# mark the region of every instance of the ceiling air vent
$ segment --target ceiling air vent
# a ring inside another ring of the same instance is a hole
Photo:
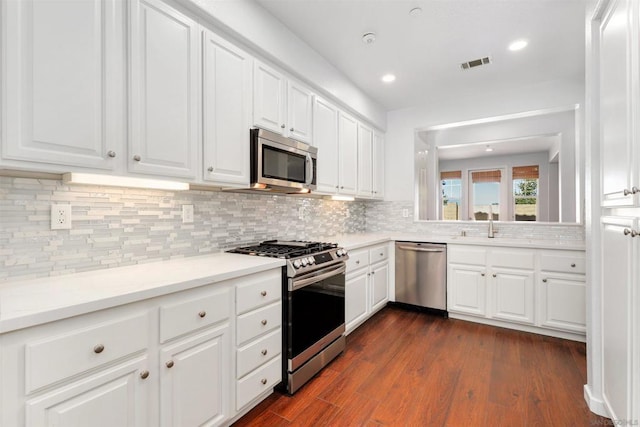
[[[491,63],[491,58],[489,57],[484,57],[482,58],[481,58],[462,63],[460,65],[461,69],[466,70],[476,67],[489,64]]]

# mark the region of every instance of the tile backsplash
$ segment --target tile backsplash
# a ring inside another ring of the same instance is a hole
[[[209,253],[263,240],[278,238],[293,239],[311,239],[315,236],[330,236],[348,233],[388,231],[426,233],[451,236],[465,230],[469,236],[486,234],[486,224],[429,222],[414,223],[412,217],[402,218],[402,209],[413,211],[413,202],[342,202],[316,198],[209,191],[170,191],[127,188],[67,185],[58,180],[5,177],[0,177],[0,281],[57,275]],[[584,227],[575,225],[533,225],[500,223],[498,237],[584,240]],[[72,204],[72,230],[50,230],[50,208],[52,203]],[[182,222],[182,205],[193,205],[195,209],[194,222],[188,225]]]

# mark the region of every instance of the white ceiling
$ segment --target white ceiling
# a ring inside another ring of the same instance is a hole
[[[438,156],[439,160],[452,160],[513,155],[543,152],[555,153],[559,146],[559,136],[534,136],[532,137],[511,139],[498,141],[491,141],[467,144],[444,146],[438,147]],[[486,151],[487,145],[494,150],[490,152]]]
[[[495,89],[504,89],[554,80],[584,80],[584,38],[585,0],[286,0],[255,0],[341,71],[366,93],[389,111],[423,104],[428,100],[456,97],[485,96]],[[490,55],[494,61],[490,65],[462,71],[459,63]],[[506,48],[510,42],[522,38],[529,40],[529,46],[520,52],[511,52]],[[362,42],[362,35],[367,32],[377,33],[375,44],[367,45]],[[383,84],[380,79],[385,73],[394,73],[398,78],[393,84]],[[417,6],[423,8],[420,16],[410,16],[408,11]]]

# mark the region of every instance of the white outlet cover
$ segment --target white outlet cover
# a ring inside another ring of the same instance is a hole
[[[51,204],[51,230],[72,229],[71,208],[71,204]]]
[[[193,223],[194,221],[194,205],[182,205],[182,215],[183,223]]]

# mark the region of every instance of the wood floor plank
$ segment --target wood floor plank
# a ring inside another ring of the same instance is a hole
[[[528,426],[574,426],[607,425],[608,420],[591,413],[584,402],[582,389],[586,379],[586,352],[584,344],[543,336],[387,307],[347,337],[347,350],[292,397],[274,394],[237,422],[238,426],[412,426]]]

